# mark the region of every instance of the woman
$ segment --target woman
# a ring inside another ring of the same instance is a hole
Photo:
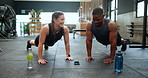
[[[35,40],[29,40],[27,43],[27,49],[32,47],[30,46],[33,45],[34,45],[38,47],[38,63],[41,64],[46,64],[48,61],[42,58],[43,44],[45,45],[45,49],[48,49],[48,46],[53,46],[57,41],[61,39],[62,36],[64,36],[65,47],[66,51],[66,58],[64,59],[72,61],[73,59],[74,61],[74,59],[70,57],[70,50],[69,35],[69,31],[68,27],[64,26],[64,20],[65,20],[63,12],[59,11],[55,11],[52,15],[52,23],[49,24],[44,26],[45,27],[42,27],[40,31],[40,35],[38,36],[37,37]]]

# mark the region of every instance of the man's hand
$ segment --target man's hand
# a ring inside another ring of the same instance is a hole
[[[110,58],[106,58],[108,59],[104,59],[104,63],[109,64],[109,63],[113,63],[113,60]]]
[[[74,59],[70,57],[66,57],[65,60],[73,61]]]
[[[44,64],[48,63],[48,61],[44,59],[39,59],[38,62],[40,64]]]
[[[92,57],[88,57],[84,60],[89,61],[93,61],[95,59]]]

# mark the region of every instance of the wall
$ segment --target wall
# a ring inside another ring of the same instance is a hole
[[[79,10],[80,2],[53,2],[39,1],[15,1],[15,6],[17,15],[18,14],[22,14],[21,11],[21,10],[25,10],[27,12],[24,14],[28,14],[29,11],[33,9],[36,10],[40,10],[41,9],[45,11],[46,12],[52,12],[58,10],[66,12],[77,12],[78,8]]]
[[[135,10],[136,6],[136,0],[118,0],[118,15],[126,13],[135,11],[136,9]]]
[[[128,32],[127,27],[128,29],[127,25],[130,25],[132,21],[133,23],[134,21],[135,25],[139,25],[143,25],[143,18],[142,17],[140,18],[136,18],[136,8],[135,10],[136,6],[136,0],[131,0],[133,1],[129,0],[119,0],[119,4],[118,8],[119,6],[118,13],[119,13],[117,17],[117,23],[119,27],[119,32],[122,36],[122,37],[126,39],[130,39],[130,41],[135,42],[143,43],[142,42],[142,30],[141,31],[135,31],[136,33],[132,36],[134,37],[130,37],[130,35],[131,34],[127,33]],[[148,26],[148,22],[147,20],[147,24]],[[147,38],[147,42],[148,44],[148,40]],[[141,26],[141,30],[142,28],[142,26]],[[147,28],[148,30],[148,27]]]
[[[92,10],[91,6],[91,2],[80,2],[80,6],[79,11],[81,19],[82,18],[84,18],[88,20],[91,20],[91,8]]]
[[[130,37],[130,34],[126,32],[128,32],[127,27],[128,29],[127,25],[130,25],[132,21],[133,23],[134,21],[135,25],[143,25],[143,18],[136,18],[136,12],[134,11],[135,12],[131,12],[123,14],[118,15],[117,20],[118,18],[117,23],[119,27],[119,31],[123,38],[129,39],[134,42],[140,42],[141,44],[142,40],[142,31],[133,31],[136,33],[132,36],[134,37]],[[142,28],[142,26],[140,26],[138,27]],[[148,22],[147,20],[147,24],[148,26]]]

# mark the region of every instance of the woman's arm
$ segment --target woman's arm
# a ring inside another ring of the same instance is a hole
[[[66,52],[66,60],[74,60],[74,59],[70,57],[70,49],[69,36],[69,31],[68,27],[64,26],[64,39]]]
[[[47,34],[48,36],[49,30],[49,26],[47,26],[49,25],[42,27],[40,31],[39,43],[38,48],[38,62],[42,64],[46,64],[47,61],[43,59],[42,58],[43,45],[45,41],[46,37]]]

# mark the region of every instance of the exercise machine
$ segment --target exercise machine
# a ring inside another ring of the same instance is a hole
[[[4,5],[0,5],[0,38],[5,39],[12,38],[16,37],[16,14],[12,7],[6,4],[2,4]]]

